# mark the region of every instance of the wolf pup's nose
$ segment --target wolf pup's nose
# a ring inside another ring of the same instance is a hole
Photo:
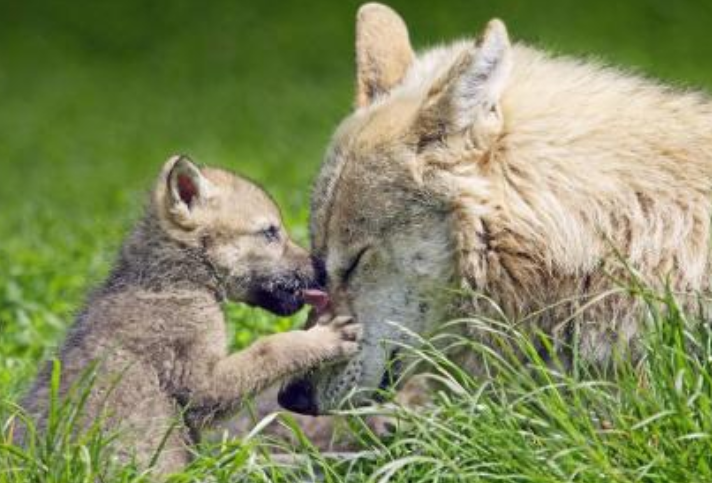
[[[314,416],[318,416],[318,408],[314,396],[314,387],[308,380],[301,379],[290,382],[284,387],[280,391],[278,395],[278,403],[284,408],[290,411],[301,414]]]
[[[305,303],[314,307],[315,310],[318,316],[319,315],[325,312],[328,308],[330,303],[330,299],[328,294],[322,290],[314,289],[307,289],[302,291],[302,296]]]

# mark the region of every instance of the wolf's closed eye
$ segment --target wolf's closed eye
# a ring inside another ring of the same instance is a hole
[[[274,225],[271,225],[266,228],[260,231],[259,234],[267,241],[271,243],[280,241],[280,230],[278,226]]]
[[[353,274],[361,261],[364,255],[371,247],[367,246],[362,248],[353,259],[346,270],[344,270],[342,277],[342,282],[347,283],[350,278]]]

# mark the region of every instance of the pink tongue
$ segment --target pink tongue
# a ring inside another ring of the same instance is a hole
[[[305,289],[302,293],[305,303],[314,307],[318,314],[323,313],[328,307],[330,302],[329,295],[325,292],[321,290],[315,289]]]

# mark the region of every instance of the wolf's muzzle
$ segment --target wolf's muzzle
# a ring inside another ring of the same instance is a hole
[[[299,268],[272,275],[253,278],[249,299],[250,303],[270,311],[281,316],[288,316],[300,310],[305,305],[304,291],[318,286],[311,260],[306,257],[306,262]]]
[[[309,380],[301,378],[290,382],[279,391],[278,398],[278,403],[284,408],[290,411],[305,415],[316,416],[319,414],[318,406],[316,402],[314,386]]]
[[[287,316],[296,312],[302,308],[304,304],[301,286],[293,285],[271,283],[254,289],[250,298],[252,304],[260,307],[281,316]]]

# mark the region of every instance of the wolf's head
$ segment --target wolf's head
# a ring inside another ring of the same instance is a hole
[[[252,182],[224,170],[197,166],[185,157],[177,156],[166,162],[158,181],[152,198],[152,209],[162,232],[174,248],[170,253],[177,253],[174,263],[185,263],[188,270],[200,271],[206,269],[216,289],[229,299],[261,307],[278,314],[291,314],[303,306],[302,290],[314,285],[316,277],[311,258],[307,252],[292,241],[284,228],[279,209],[267,193]]]
[[[280,399],[287,408],[306,413],[320,413],[335,407],[351,389],[362,389],[353,402],[362,402],[371,391],[388,382],[387,366],[397,347],[386,341],[414,342],[408,333],[424,333],[446,317],[449,296],[460,283],[459,253],[473,248],[457,237],[462,205],[475,206],[486,207],[488,186],[484,174],[490,168],[504,124],[500,99],[509,79],[511,48],[505,27],[498,19],[490,22],[480,40],[462,42],[416,56],[411,49],[406,26],[397,14],[383,5],[367,4],[359,10],[357,21],[357,92],[355,112],[344,121],[335,134],[313,192],[311,230],[314,253],[325,264],[329,291],[334,312],[352,315],[364,325],[363,351],[348,363],[322,370],[285,386]],[[487,245],[487,229],[474,218],[470,229],[478,235],[474,242]]]

